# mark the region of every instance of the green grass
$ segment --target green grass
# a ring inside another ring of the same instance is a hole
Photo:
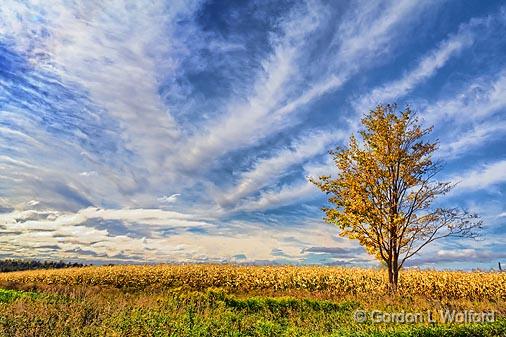
[[[394,336],[403,337],[456,336],[506,336],[506,321],[504,317],[492,323],[448,325],[377,324],[355,322],[353,317],[354,311],[364,306],[358,301],[342,301],[338,302],[313,298],[254,296],[231,294],[219,289],[212,289],[205,291],[193,291],[178,289],[160,292],[126,292],[114,288],[77,288],[50,289],[43,293],[26,292],[14,290],[0,290],[0,336],[179,336],[347,336]]]
[[[0,303],[9,303],[17,299],[22,298],[34,298],[38,297],[38,294],[33,292],[28,292],[13,290],[4,289],[0,289]]]
[[[442,337],[494,337],[506,336],[506,319],[501,319],[493,323],[473,324],[446,326],[426,327],[416,327],[400,329],[399,328],[390,330],[374,332],[358,332],[347,334],[336,334],[332,336],[344,336],[363,337],[367,336],[380,337]]]

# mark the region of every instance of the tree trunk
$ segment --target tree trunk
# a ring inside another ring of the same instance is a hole
[[[387,263],[388,267],[389,284],[389,288],[392,293],[396,293],[398,285],[399,271],[398,260],[395,256],[392,260]]]
[[[396,292],[398,287],[398,283],[399,269],[397,265],[394,266],[393,275],[393,288],[394,292]]]
[[[397,291],[398,283],[399,267],[398,254],[396,253],[394,253],[393,262],[392,260],[393,284],[393,289],[395,293]]]

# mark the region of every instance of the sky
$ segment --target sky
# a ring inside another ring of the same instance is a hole
[[[58,259],[95,263],[216,262],[374,266],[378,264],[355,242],[338,236],[338,227],[324,223],[321,207],[326,205],[326,197],[308,182],[308,177],[336,173],[328,151],[347,142],[348,137],[356,131],[362,116],[378,104],[397,103],[400,108],[409,105],[427,126],[434,125],[433,137],[442,143],[436,157],[447,162],[439,180],[458,182],[456,189],[439,201],[439,205],[464,208],[479,214],[486,225],[481,240],[448,240],[436,242],[412,259],[410,265],[425,268],[490,269],[506,258],[506,7],[499,1],[255,1],[206,1],[194,0],[142,1],[2,0],[0,16],[0,258]]]

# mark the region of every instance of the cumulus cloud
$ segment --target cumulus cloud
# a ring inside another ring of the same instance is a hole
[[[290,228],[281,229],[270,227],[260,223],[232,221],[225,229],[211,222],[197,219],[191,215],[156,209],[104,209],[88,208],[76,213],[32,210],[16,211],[1,215],[0,222],[1,242],[12,252],[13,256],[29,256],[34,257],[43,250],[43,255],[49,258],[63,257],[97,261],[107,261],[113,259],[120,261],[148,260],[153,261],[193,261],[197,260],[216,261],[234,261],[240,254],[242,262],[270,261],[278,254],[271,254],[274,246],[289,255],[293,263],[304,263],[305,255],[301,248],[314,246],[318,243],[336,247],[340,245],[345,249],[351,245],[348,241],[336,242],[333,238],[335,234],[335,228],[315,223],[310,226],[299,223]],[[113,220],[119,221],[127,228],[142,228],[145,234],[133,236],[126,231],[122,234],[113,233],[111,224]],[[97,221],[106,222],[104,226],[97,226]],[[296,236],[301,236],[302,240],[290,240]],[[162,234],[170,229],[169,235]]]

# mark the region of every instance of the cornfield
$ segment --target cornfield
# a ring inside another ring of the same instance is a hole
[[[223,265],[158,265],[154,266],[109,266],[16,272],[0,274],[0,284],[28,284],[104,286],[123,289],[142,290],[148,288],[165,288],[186,287],[197,290],[212,288],[222,288],[230,291],[245,292],[269,290],[276,291],[304,290],[305,291],[331,293],[340,296],[366,294],[374,294],[379,295],[388,293],[386,271],[369,269],[309,266],[305,267],[287,266],[245,266]],[[506,273],[474,271],[470,272],[458,271],[406,270],[401,273],[398,291],[400,296],[420,296],[437,299],[467,299],[472,301],[483,300],[491,301],[506,300]]]

